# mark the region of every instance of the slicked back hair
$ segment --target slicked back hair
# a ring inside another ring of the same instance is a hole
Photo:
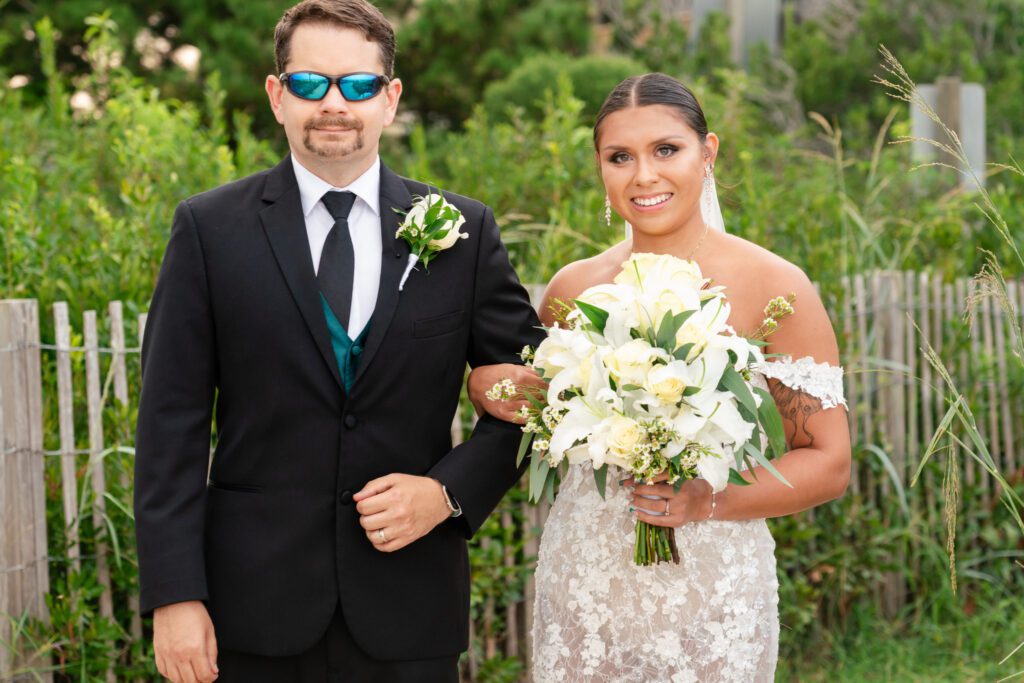
[[[686,86],[676,79],[665,74],[656,72],[627,78],[616,86],[606,98],[597,114],[593,132],[595,149],[597,147],[600,128],[605,118],[612,113],[628,108],[655,105],[664,105],[675,109],[690,127],[697,133],[699,140],[703,144],[708,133],[708,126],[702,109],[696,97]]]

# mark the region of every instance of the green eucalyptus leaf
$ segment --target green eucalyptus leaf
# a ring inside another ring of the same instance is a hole
[[[730,469],[728,479],[729,483],[734,484],[740,486],[748,486],[753,483],[742,477],[738,471],[734,469]]]
[[[760,388],[754,389],[762,399],[761,405],[758,409],[758,420],[768,438],[770,447],[774,457],[781,457],[786,451],[786,443],[784,427],[776,404],[769,392]]]
[[[609,313],[603,309],[583,301],[579,300],[573,300],[577,306],[594,326],[599,333],[603,334],[609,317]]]
[[[593,470],[593,473],[597,489],[602,498],[605,499],[606,485],[608,470],[608,465],[603,466]]]
[[[753,414],[757,409],[755,399],[747,384],[733,366],[730,365],[726,367],[719,385],[719,390],[727,391],[736,396],[740,404]]]

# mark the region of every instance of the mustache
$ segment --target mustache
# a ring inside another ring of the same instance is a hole
[[[321,117],[307,121],[304,127],[306,131],[316,128],[329,127],[341,127],[350,129],[356,131],[362,131],[363,125],[359,119],[346,117]]]

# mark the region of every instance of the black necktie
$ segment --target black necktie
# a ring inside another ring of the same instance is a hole
[[[320,290],[338,321],[347,329],[349,322],[354,280],[354,250],[348,224],[348,217],[356,197],[352,192],[329,191],[322,197],[322,201],[335,222],[326,239],[321,255],[317,278]]]

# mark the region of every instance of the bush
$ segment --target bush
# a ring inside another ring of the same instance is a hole
[[[427,122],[458,125],[470,115],[487,85],[505,77],[529,55],[557,51],[567,54],[584,54],[589,46],[591,34],[587,3],[568,0],[427,0],[420,5],[414,19],[400,29],[397,36],[399,48],[396,71],[407,79],[408,89],[402,99]]]
[[[495,120],[509,120],[515,110],[522,109],[526,117],[535,118],[543,116],[547,95],[557,90],[559,78],[567,77],[574,95],[582,102],[581,121],[592,122],[606,96],[620,82],[628,77],[649,72],[645,65],[628,57],[597,55],[575,58],[559,54],[548,54],[529,58],[520,64],[505,80],[489,85],[484,94],[484,105],[490,117]]]

